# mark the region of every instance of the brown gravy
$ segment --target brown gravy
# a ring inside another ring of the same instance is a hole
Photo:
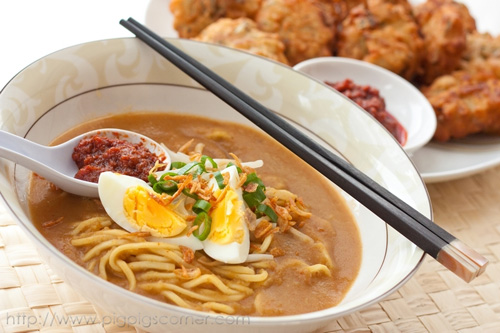
[[[271,138],[254,129],[242,125],[213,120],[204,117],[188,116],[171,113],[151,113],[143,112],[102,118],[83,124],[61,136],[54,144],[62,142],[81,133],[94,129],[110,127],[121,128],[138,132],[165,144],[174,151],[191,139],[205,144],[204,154],[214,157],[228,157],[228,153],[234,153],[243,161],[264,160],[264,166],[258,169],[259,175],[266,185],[278,188],[285,188],[301,197],[314,216],[301,228],[302,232],[324,243],[333,261],[335,268],[333,277],[319,277],[300,274],[298,268],[298,259],[313,263],[317,254],[315,247],[310,244],[298,242],[290,233],[278,234],[272,242],[285,249],[286,255],[276,258],[277,268],[269,273],[270,283],[266,283],[239,304],[238,314],[265,316],[299,314],[324,309],[338,304],[346,294],[357,275],[361,260],[361,240],[354,218],[343,197],[320,175],[308,165]],[[81,250],[71,245],[69,233],[72,223],[104,212],[97,199],[84,198],[68,194],[56,189],[43,179],[33,176],[29,198],[31,214],[38,229],[52,244],[77,263],[83,266]],[[127,283],[116,279],[115,283],[123,286]],[[49,223],[63,217],[62,223]],[[154,298],[163,299],[152,295],[147,295]]]

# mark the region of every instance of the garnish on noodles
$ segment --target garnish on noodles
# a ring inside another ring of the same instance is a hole
[[[281,225],[305,221],[310,215],[297,197],[289,194],[289,200],[279,200],[278,191],[271,191],[274,195],[270,197],[266,196],[266,187],[255,170],[264,164],[260,160],[243,164],[234,154],[232,160],[224,159],[214,159],[206,155],[195,154],[190,156],[182,153],[176,153],[178,160],[173,161],[171,169],[166,171],[157,171],[164,166],[157,164],[150,172],[147,183],[136,178],[107,171],[100,175],[98,184],[100,199],[108,215],[120,226],[130,232],[148,232],[158,241],[190,247],[197,251],[201,249],[211,258],[224,263],[237,264],[245,262],[250,254],[250,239],[249,220],[257,220],[268,229],[274,232],[283,232],[288,229],[278,227],[278,219]],[[302,213],[295,215],[294,222],[291,214],[292,209]]]

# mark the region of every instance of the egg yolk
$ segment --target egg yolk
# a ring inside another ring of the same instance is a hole
[[[170,237],[178,235],[186,228],[187,224],[183,217],[174,211],[171,206],[162,205],[160,200],[156,200],[152,197],[156,193],[152,193],[143,187],[139,186],[127,189],[123,202],[125,211],[129,221],[137,226],[140,231],[149,231],[152,236],[161,237]]]
[[[234,242],[242,243],[244,239],[244,232],[242,223],[244,223],[243,216],[242,202],[238,197],[236,191],[231,188],[227,188],[224,199],[215,206],[211,213],[212,222],[211,229],[208,239],[213,242],[219,244],[228,244]]]

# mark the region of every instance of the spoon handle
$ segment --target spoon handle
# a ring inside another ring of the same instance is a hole
[[[65,155],[56,154],[54,147],[49,147],[38,144],[8,132],[4,131],[0,131],[0,156],[23,166],[51,180],[53,176],[58,176],[60,173],[55,170],[57,165],[61,163],[60,158]],[[63,152],[57,150],[58,154]]]
[[[8,132],[4,131],[0,131],[0,157],[4,157],[10,160],[27,167],[34,163],[38,164],[51,159],[47,151],[47,147],[33,142]]]

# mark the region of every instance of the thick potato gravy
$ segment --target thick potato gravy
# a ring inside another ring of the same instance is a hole
[[[359,233],[353,216],[343,197],[317,172],[270,137],[256,130],[242,125],[212,120],[201,117],[172,114],[144,112],[107,117],[83,124],[61,136],[54,144],[62,142],[79,134],[93,129],[114,127],[135,131],[163,143],[175,151],[190,139],[205,144],[204,153],[212,157],[227,158],[229,153],[233,153],[243,161],[264,160],[264,166],[258,169],[259,175],[266,185],[286,189],[298,195],[313,215],[299,231],[324,244],[333,262],[334,269],[331,277],[303,274],[298,268],[297,262],[315,263],[319,252],[314,245],[300,241],[290,233],[276,234],[272,245],[284,250],[284,255],[276,257],[276,267],[269,271],[269,277],[265,284],[259,285],[253,294],[239,302],[237,314],[265,316],[304,313],[332,307],[341,301],[352,284],[359,270],[361,259],[361,243]],[[52,244],[80,265],[85,266],[81,249],[73,246],[70,241],[71,223],[104,213],[103,209],[98,200],[71,195],[63,192],[39,177],[33,177],[29,199],[31,214],[38,229]],[[112,281],[123,286],[127,283],[123,277],[114,276]],[[138,290],[137,292],[165,301],[161,296],[153,295]],[[61,223],[47,223],[53,221],[63,219]]]

